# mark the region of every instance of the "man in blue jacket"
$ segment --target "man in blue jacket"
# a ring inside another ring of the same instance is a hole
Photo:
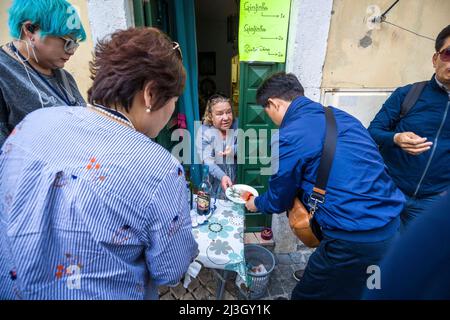
[[[402,225],[406,228],[410,222],[429,208],[432,203],[442,197],[442,193],[450,186],[450,90],[450,24],[440,32],[436,40],[435,46],[436,52],[433,56],[433,62],[435,73],[432,78],[425,86],[416,103],[405,116],[401,115],[402,105],[413,85],[409,85],[399,88],[390,96],[372,122],[369,127],[370,133],[379,146],[388,169],[389,173],[397,185],[407,197],[405,208],[401,215]]]
[[[311,256],[303,276],[293,291],[291,299],[360,299],[366,284],[368,267],[377,264],[383,256],[397,232],[400,224],[399,216],[404,204],[404,197],[386,172],[383,161],[376,145],[362,124],[352,116],[336,108],[332,108],[336,122],[338,135],[336,149],[328,181],[324,203],[319,205],[315,213],[315,218],[321,228],[324,237],[319,246]],[[283,213],[291,208],[297,195],[302,193],[301,202],[309,209],[308,201],[315,183],[325,137],[326,123],[323,106],[303,96],[304,90],[297,78],[292,74],[278,73],[265,80],[257,92],[257,100],[274,123],[279,126],[279,136],[273,140],[272,150],[275,154],[272,160],[278,162],[278,170],[271,177],[267,192],[258,197],[250,199],[246,204],[247,210],[268,213]]]

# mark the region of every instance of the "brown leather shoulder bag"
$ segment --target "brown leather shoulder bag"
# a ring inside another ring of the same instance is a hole
[[[307,246],[313,248],[319,246],[322,236],[319,225],[314,216],[319,204],[323,204],[325,201],[326,187],[331,169],[336,147],[337,137],[337,132],[336,121],[332,109],[324,106],[326,121],[326,134],[317,175],[316,183],[310,196],[308,205],[311,209],[309,212],[297,196],[295,199],[293,207],[288,211],[289,224],[294,234]]]

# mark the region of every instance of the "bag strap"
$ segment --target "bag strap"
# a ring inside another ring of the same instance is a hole
[[[326,188],[328,181],[329,176],[334,158],[336,148],[337,138],[337,129],[336,122],[332,108],[323,106],[325,112],[326,124],[326,134],[319,166],[318,171],[316,182],[312,193],[310,197],[310,204],[312,208],[312,212],[314,213],[316,209],[318,203],[324,203],[325,201]]]
[[[407,114],[416,103],[426,85],[427,85],[428,81],[424,81],[420,82],[414,83],[405,98],[401,106],[400,119],[406,116]]]
[[[74,105],[75,105],[77,101],[76,101],[72,90],[66,74],[65,74],[64,70],[60,69],[57,69],[58,71],[59,76],[62,81],[63,85],[63,87],[67,92],[69,94],[68,98],[71,104]]]

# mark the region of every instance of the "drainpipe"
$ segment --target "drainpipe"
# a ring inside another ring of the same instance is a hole
[[[140,27],[145,26],[144,6],[143,1],[141,0],[133,0],[134,19],[136,28],[137,27]],[[148,4],[148,1],[144,1],[147,2]]]

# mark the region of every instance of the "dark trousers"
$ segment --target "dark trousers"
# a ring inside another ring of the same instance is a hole
[[[371,243],[351,242],[342,240],[326,238],[322,241],[320,245],[312,255],[309,260],[303,276],[292,292],[291,300],[332,299],[336,299],[340,300],[345,299],[361,299],[364,290],[367,286],[367,281],[372,274],[370,271],[368,274],[368,267],[374,265],[378,265],[395,237],[393,237],[387,240]]]
[[[443,199],[447,192],[443,192],[443,193],[426,197],[424,198],[406,197],[407,202],[406,203],[402,213],[401,214],[401,220],[402,224],[401,231],[404,232],[409,226],[417,217],[421,216],[431,209],[434,204]]]

